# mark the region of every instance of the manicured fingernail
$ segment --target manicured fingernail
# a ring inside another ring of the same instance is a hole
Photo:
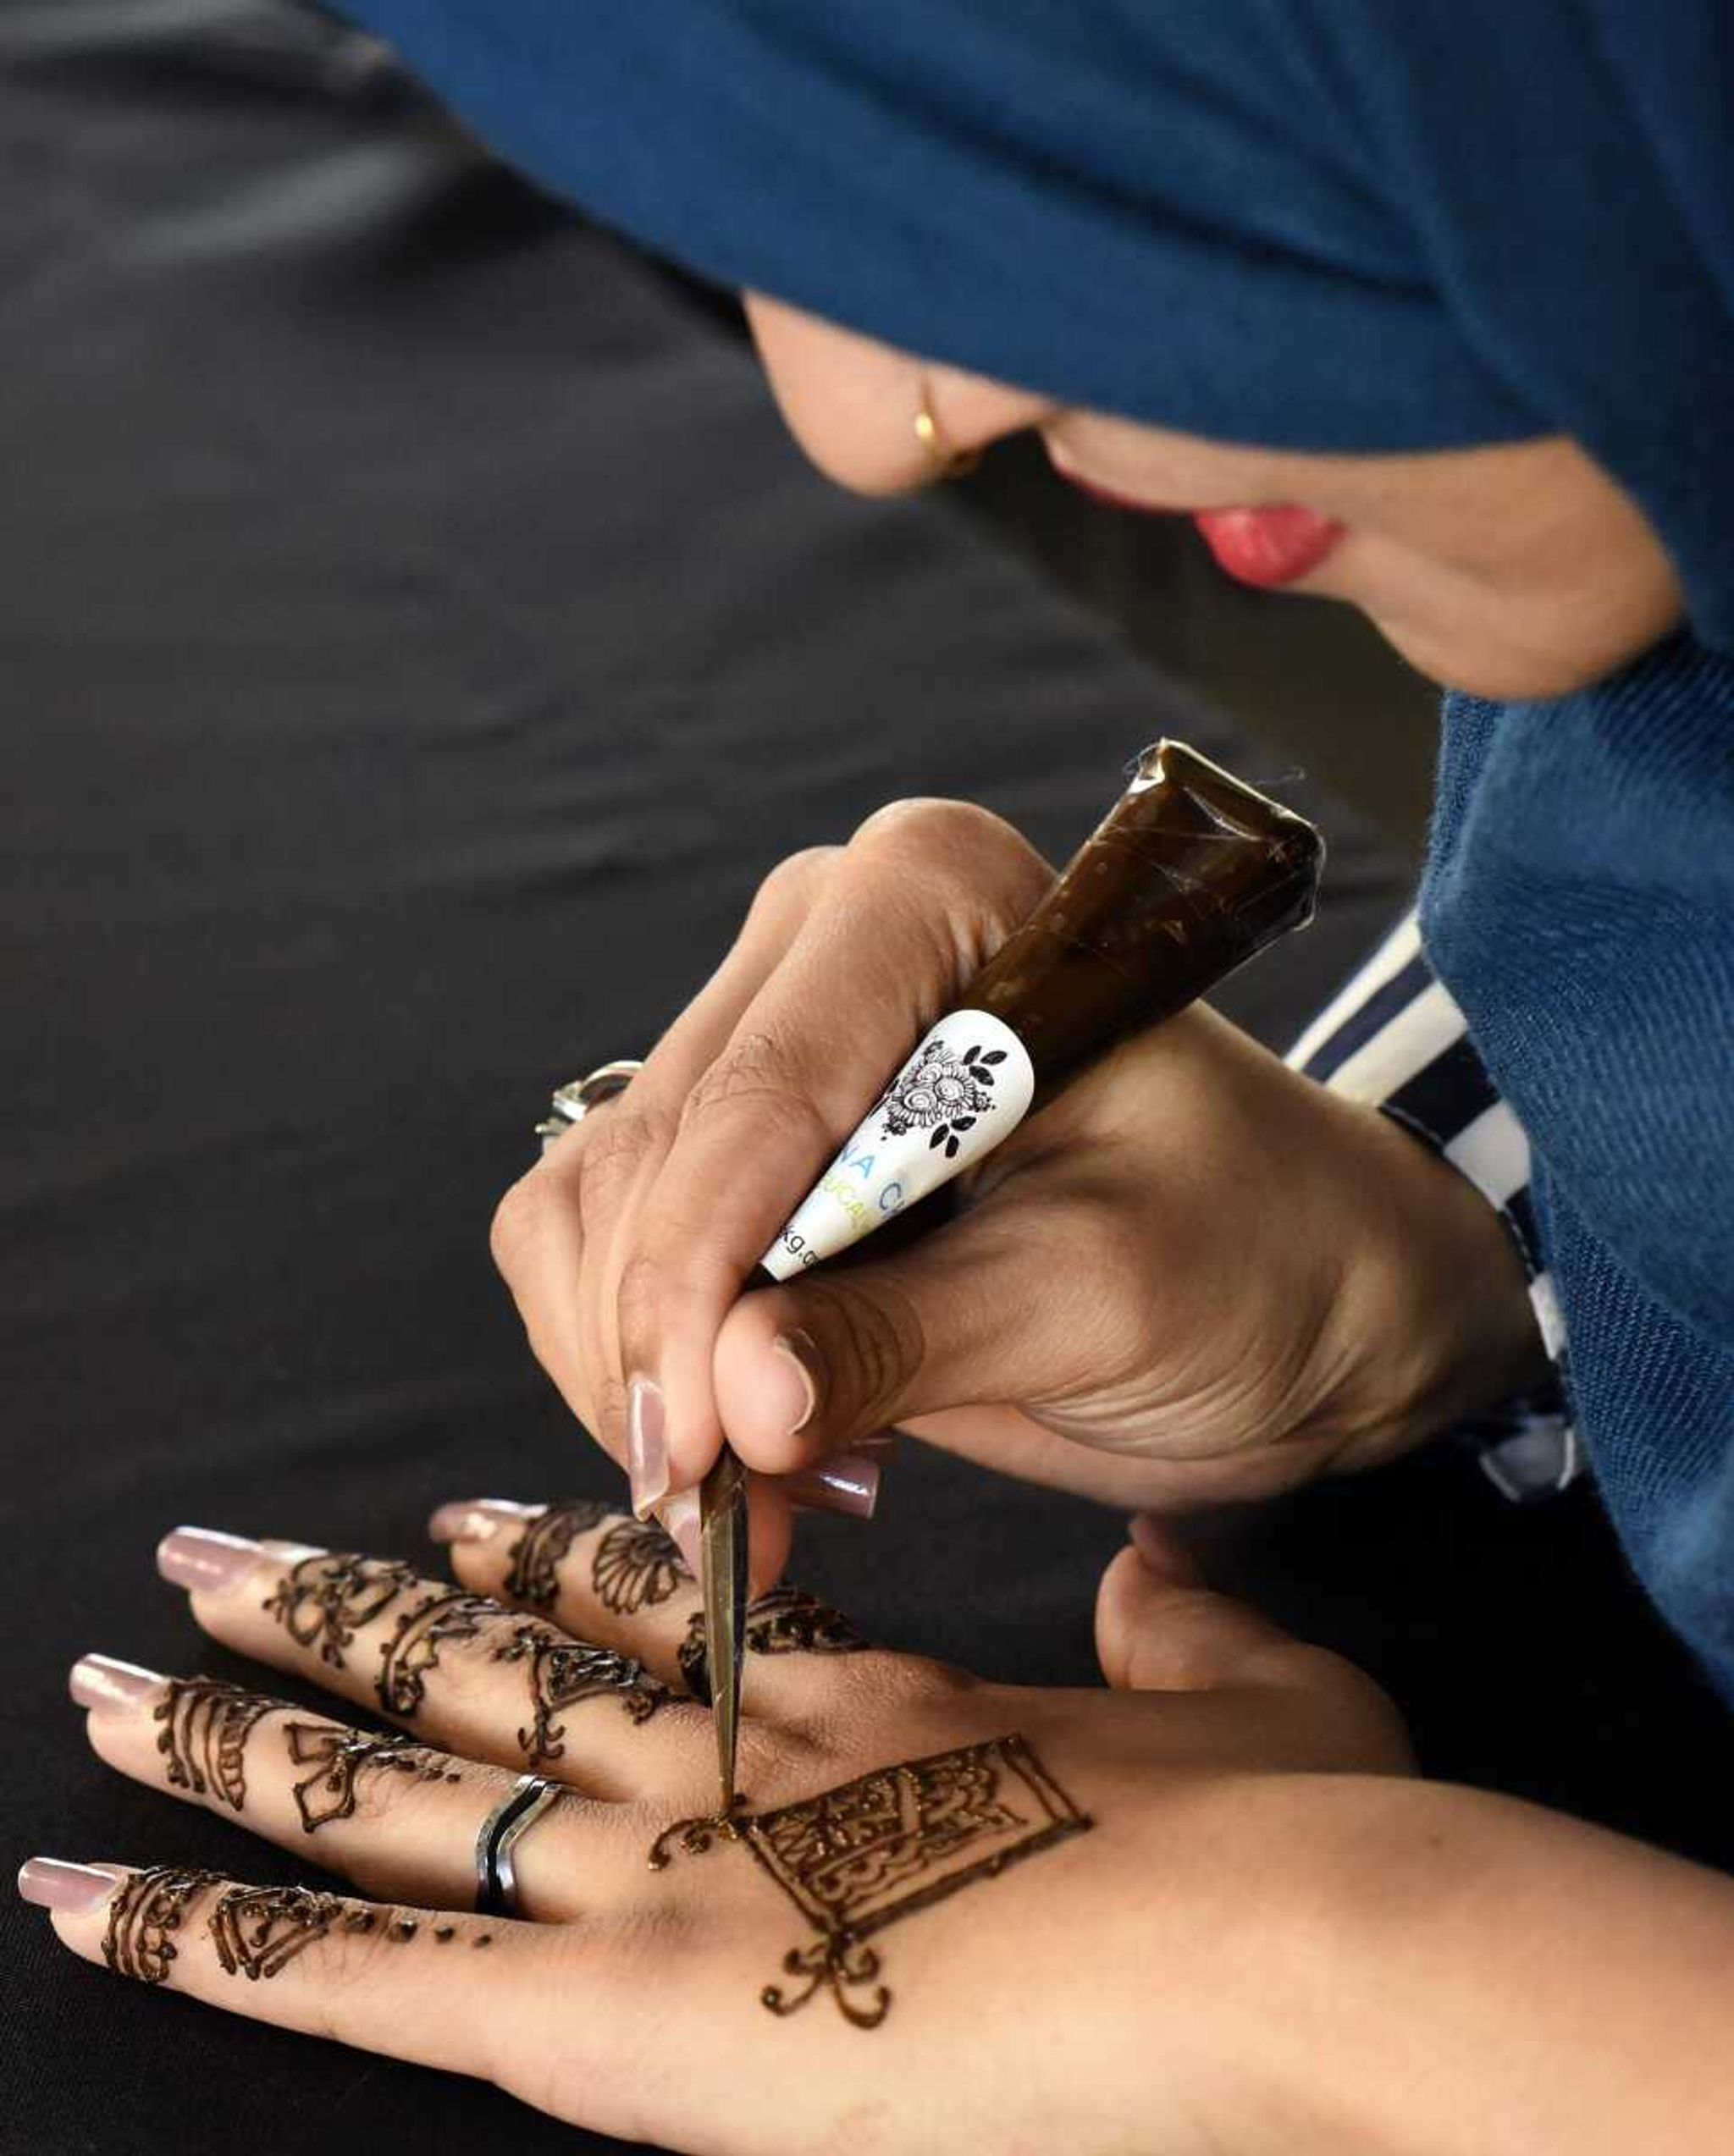
[[[628,1464],[632,1510],[643,1520],[669,1492],[670,1473],[665,1439],[664,1402],[660,1387],[649,1376],[633,1375],[628,1386]]]
[[[98,1654],[88,1654],[75,1663],[69,1674],[69,1688],[71,1698],[80,1707],[91,1710],[108,1708],[129,1709],[135,1707],[168,1681],[163,1675],[137,1665]]]
[[[851,1453],[878,1460],[881,1464],[894,1458],[898,1448],[899,1433],[896,1429],[888,1427],[854,1439],[849,1448]]]
[[[830,1513],[864,1520],[872,1519],[878,1499],[883,1470],[875,1460],[853,1450],[834,1454],[815,1466],[784,1476],[783,1485],[792,1502],[808,1510]]]
[[[97,1867],[46,1857],[33,1857],[22,1866],[17,1876],[17,1890],[25,1903],[75,1916],[90,1913],[107,1900],[126,1874],[118,1867]]]
[[[765,1382],[767,1414],[773,1414],[787,1435],[795,1435],[811,1420],[817,1408],[818,1389],[815,1371],[818,1361],[817,1348],[805,1332],[797,1329],[776,1335],[772,1343],[776,1359],[768,1366]]]
[[[1129,1527],[1129,1538],[1147,1569],[1162,1580],[1177,1585],[1202,1585],[1203,1574],[1196,1561],[1166,1522],[1152,1515],[1141,1514],[1133,1516]]]
[[[440,1544],[477,1543],[489,1540],[506,1525],[520,1525],[542,1511],[542,1507],[494,1498],[444,1503],[431,1514],[426,1528],[429,1539]]]
[[[680,1549],[686,1565],[696,1580],[702,1575],[702,1510],[699,1492],[695,1489],[676,1493],[660,1506],[657,1514],[661,1525]]]
[[[266,1552],[259,1542],[217,1531],[183,1525],[165,1536],[157,1548],[157,1571],[166,1581],[188,1591],[223,1594],[236,1589],[255,1569]]]

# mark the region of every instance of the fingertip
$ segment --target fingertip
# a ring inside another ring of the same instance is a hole
[[[777,1584],[787,1569],[792,1543],[793,1514],[787,1493],[763,1477],[754,1476],[749,1482],[749,1542],[748,1592],[754,1597],[765,1594]]]
[[[1129,1641],[1136,1631],[1139,1610],[1153,1595],[1156,1586],[1136,1548],[1129,1544],[1115,1553],[1105,1570],[1098,1585],[1094,1624],[1096,1655],[1106,1681],[1114,1689],[1129,1688]]]
[[[748,1295],[734,1305],[717,1335],[712,1365],[713,1390],[719,1420],[732,1447],[748,1465],[761,1475],[780,1476],[809,1466],[822,1458],[827,1449],[816,1348],[800,1327],[781,1327],[767,1296]]]
[[[1129,1524],[1129,1541],[1146,1570],[1156,1580],[1172,1585],[1198,1586],[1204,1584],[1203,1572],[1170,1523],[1151,1513],[1135,1514]]]

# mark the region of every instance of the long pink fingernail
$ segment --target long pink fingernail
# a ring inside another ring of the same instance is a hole
[[[41,1856],[26,1861],[17,1875],[17,1891],[25,1903],[74,1916],[89,1914],[107,1900],[126,1875],[120,1867],[99,1867]]]
[[[657,1516],[662,1526],[680,1549],[684,1562],[695,1580],[702,1575],[702,1508],[699,1492],[695,1489],[675,1493],[658,1508]]]
[[[873,1519],[881,1488],[882,1469],[875,1460],[856,1451],[835,1453],[813,1467],[792,1472],[783,1478],[783,1486],[792,1502],[809,1510],[826,1512],[863,1520]]]
[[[441,1544],[477,1543],[489,1540],[506,1525],[519,1525],[538,1515],[544,1508],[494,1497],[443,1503],[431,1515],[426,1527],[429,1539]]]
[[[69,1690],[75,1703],[88,1710],[134,1708],[168,1681],[163,1675],[140,1666],[99,1654],[88,1654],[75,1663],[69,1675]]]
[[[156,1558],[159,1573],[167,1582],[191,1591],[223,1594],[236,1589],[252,1573],[266,1553],[261,1543],[218,1531],[185,1526],[174,1530],[158,1544]]]
[[[671,1477],[666,1443],[664,1401],[661,1388],[652,1377],[635,1373],[628,1386],[628,1463],[632,1512],[643,1520],[668,1492]]]

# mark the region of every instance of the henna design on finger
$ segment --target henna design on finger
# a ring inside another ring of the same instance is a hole
[[[674,1541],[658,1521],[625,1519],[602,1537],[593,1561],[592,1586],[603,1607],[616,1614],[631,1615],[668,1600],[683,1581],[690,1581],[693,1576]]]
[[[385,1712],[406,1719],[412,1718],[425,1699],[426,1677],[435,1667],[446,1644],[475,1639],[488,1621],[508,1614],[498,1602],[459,1590],[434,1593],[401,1616],[390,1640],[383,1647],[376,1690]]]
[[[357,1809],[357,1786],[362,1774],[377,1771],[393,1772],[426,1782],[460,1783],[463,1778],[449,1756],[434,1752],[401,1736],[355,1731],[342,1725],[290,1722],[284,1730],[290,1762],[296,1766],[311,1765],[315,1770],[292,1787],[303,1830],[310,1835],[326,1824],[351,1817]]]
[[[509,1640],[493,1651],[495,1662],[528,1662],[533,1720],[517,1731],[517,1740],[532,1766],[563,1756],[565,1729],[555,1718],[573,1705],[593,1696],[613,1694],[634,1723],[643,1723],[672,1696],[640,1662],[605,1648],[572,1640],[538,1619],[516,1626]]]
[[[529,1523],[522,1538],[509,1552],[512,1563],[504,1584],[504,1593],[513,1600],[543,1608],[551,1607],[558,1597],[558,1570],[575,1540],[602,1524],[612,1509],[607,1503],[593,1498],[572,1498],[552,1503]]]
[[[157,1739],[157,1750],[165,1756],[168,1784],[202,1796],[210,1795],[239,1813],[244,1810],[246,1795],[246,1745],[251,1732],[261,1718],[283,1703],[218,1679],[199,1679],[170,1681],[165,1697],[153,1711],[153,1719],[165,1725]]]
[[[748,1607],[744,1638],[746,1651],[770,1655],[803,1652],[837,1654],[866,1651],[870,1645],[841,1613],[801,1589],[785,1584],[754,1601]],[[703,1612],[694,1612],[676,1654],[677,1665],[690,1693],[703,1703],[710,1703],[707,1640]]]
[[[798,1990],[767,1983],[759,1996],[767,2010],[786,2018],[826,1988],[846,2020],[859,2028],[874,2028],[885,2020],[892,1999],[870,1938],[892,1925],[1092,1825],[1040,1763],[1025,1738],[1015,1734],[883,1768],[812,1798],[757,1814],[740,1806],[725,1817],[679,1821],[659,1835],[649,1853],[651,1869],[665,1869],[676,1848],[700,1855],[722,1839],[744,1842],[761,1869],[795,1905],[820,1934],[809,1945],[790,1948],[781,1965],[784,1976],[801,1980]]]
[[[317,1552],[295,1563],[262,1605],[303,1648],[317,1648],[321,1661],[335,1668],[345,1668],[344,1649],[351,1643],[357,1630],[381,1615],[399,1595],[419,1584],[412,1566],[398,1561],[372,1558],[358,1553]]]
[[[116,1973],[152,1986],[164,1982],[179,1949],[171,1935],[179,1930],[192,1901],[207,1888],[222,1883],[219,1875],[207,1871],[162,1866],[132,1873],[112,1904],[102,1953],[108,1967]]]
[[[251,1981],[273,1978],[305,1949],[327,1935],[345,1916],[345,1905],[334,1894],[298,1887],[251,1888],[237,1886],[225,1892],[211,1915],[210,1933],[220,1965],[226,1974],[243,1976]]]

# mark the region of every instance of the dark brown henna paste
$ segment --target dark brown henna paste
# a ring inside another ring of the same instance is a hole
[[[558,1570],[575,1540],[594,1529],[610,1515],[611,1507],[591,1497],[557,1501],[535,1517],[510,1553],[512,1562],[503,1587],[507,1597],[542,1608],[551,1607],[558,1596]]]
[[[610,1530],[599,1544],[593,1563],[592,1586],[603,1607],[616,1614],[630,1615],[665,1602],[692,1575],[676,1543],[658,1521],[626,1519]]]
[[[295,1563],[262,1605],[304,1649],[317,1646],[321,1660],[335,1668],[345,1667],[344,1652],[359,1629],[380,1616],[398,1596],[417,1584],[417,1574],[407,1563],[352,1553],[318,1552]]]
[[[825,1987],[847,2020],[864,2029],[882,2022],[892,2002],[870,1936],[1092,1824],[1045,1772],[1024,1738],[1015,1734],[880,1770],[821,1795],[773,1811],[676,1822],[658,1837],[649,1855],[652,1869],[665,1867],[675,1848],[701,1855],[719,1839],[743,1840],[759,1865],[820,1933],[809,1946],[791,1948],[781,1964],[785,1975],[802,1980],[798,1991],[770,1983],[760,1993],[761,2004],[779,2016],[794,2013]]]
[[[154,1709],[153,1718],[164,1725],[157,1740],[157,1750],[165,1756],[168,1784],[202,1796],[208,1795],[240,1813],[244,1808],[246,1795],[245,1755],[247,1738],[260,1718],[283,1703],[216,1679],[171,1680],[164,1700]]]
[[[448,1756],[430,1751],[400,1736],[384,1736],[349,1729],[339,1725],[294,1722],[287,1723],[284,1733],[291,1763],[313,1767],[313,1772],[293,1785],[293,1793],[304,1831],[311,1835],[323,1825],[353,1816],[357,1807],[357,1784],[364,1773],[390,1772],[428,1782],[460,1783],[462,1775]]]
[[[456,1589],[433,1594],[403,1615],[384,1649],[375,1689],[386,1713],[411,1718],[424,1701],[426,1676],[437,1665],[441,1651],[446,1644],[475,1639],[488,1621],[507,1615],[500,1603]]]
[[[163,1867],[131,1873],[112,1904],[102,1950],[105,1962],[113,1971],[152,1986],[164,1982],[179,1951],[171,1934],[178,1931],[192,1901],[207,1888],[222,1883],[219,1875],[207,1871]]]
[[[842,1615],[799,1588],[784,1584],[749,1605],[744,1641],[746,1651],[768,1655],[801,1652],[834,1654],[865,1651],[870,1645]],[[694,1697],[709,1705],[710,1698],[706,1638],[703,1612],[694,1612],[676,1657],[683,1679]]]
[[[342,1922],[348,1929],[346,1905],[335,1895],[298,1887],[259,1888],[236,1887],[224,1894],[212,1913],[209,1931],[224,1972],[254,1981],[273,1978],[293,1959]]]
[[[613,1695],[635,1723],[643,1722],[671,1696],[667,1689],[636,1661],[605,1648],[572,1640],[537,1619],[516,1626],[510,1640],[493,1652],[496,1662],[527,1662],[533,1715],[531,1724],[517,1731],[518,1742],[533,1765],[562,1756],[565,1729],[555,1718],[572,1706],[593,1696]]]

